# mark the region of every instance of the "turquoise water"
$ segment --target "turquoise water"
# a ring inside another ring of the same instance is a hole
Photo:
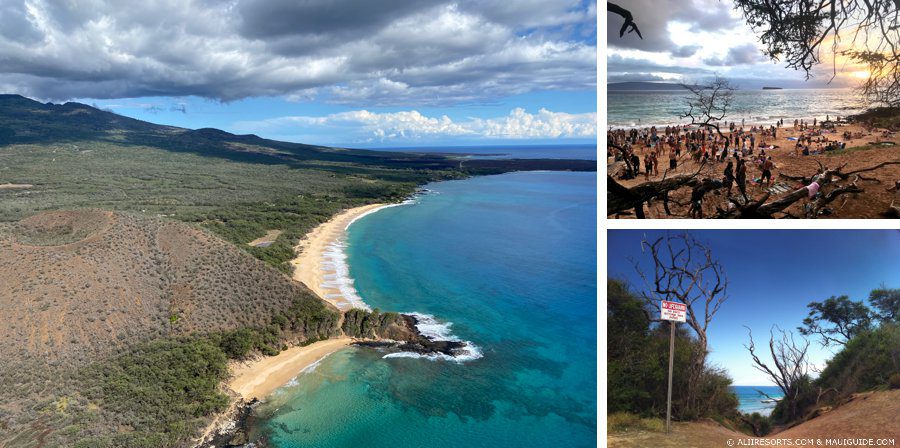
[[[739,409],[741,412],[748,413],[758,412],[763,415],[769,415],[775,406],[775,403],[765,403],[761,400],[767,400],[770,398],[779,398],[783,397],[782,391],[776,386],[731,386],[737,396],[739,401]],[[759,392],[762,392],[770,397],[767,397]]]
[[[597,392],[596,173],[533,172],[508,174],[428,185],[432,193],[420,197],[415,205],[388,208],[357,221],[350,228],[347,251],[351,274],[361,297],[371,306],[387,310],[426,313],[451,326],[452,335],[476,344],[484,356],[464,363],[416,358],[383,358],[384,353],[356,347],[331,355],[258,408],[257,436],[265,435],[276,447],[596,447]]]

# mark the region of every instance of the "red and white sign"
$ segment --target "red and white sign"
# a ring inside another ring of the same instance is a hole
[[[687,306],[683,303],[667,301],[661,301],[661,319],[666,320],[684,322],[686,321],[686,314]]]

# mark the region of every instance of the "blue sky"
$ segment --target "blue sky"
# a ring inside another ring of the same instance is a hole
[[[808,312],[807,303],[845,294],[856,300],[867,300],[869,291],[884,283],[890,287],[900,287],[900,231],[886,230],[743,230],[737,231],[715,230],[690,230],[698,239],[710,245],[714,257],[722,263],[729,280],[729,299],[722,306],[710,326],[708,334],[711,350],[710,361],[728,370],[737,385],[770,385],[764,374],[755,370],[744,346],[748,339],[743,324],[751,327],[758,347],[768,340],[768,331],[773,324],[787,330],[796,330]],[[609,277],[626,279],[636,289],[643,285],[627,256],[647,264],[650,255],[641,254],[640,241],[645,234],[650,240],[665,235],[665,231],[609,230],[607,263]],[[811,361],[819,367],[833,354],[815,342],[810,345]]]
[[[0,92],[20,94],[40,100],[58,102],[75,100],[143,120],[192,128],[209,127],[291,141],[354,147],[557,143],[588,143],[596,140],[597,3],[589,0],[393,0],[389,2],[361,2],[354,0],[152,0],[126,3],[109,0],[13,0],[0,5]]]
[[[493,99],[480,103],[456,104],[410,108],[399,106],[359,107],[322,101],[295,102],[281,97],[258,97],[226,102],[194,96],[182,97],[150,97],[127,99],[78,98],[73,100],[134,118],[156,123],[189,128],[213,127],[237,134],[256,134],[270,139],[340,146],[365,147],[395,147],[412,146],[524,144],[583,144],[596,142],[595,132],[596,90],[582,91],[540,91]],[[500,121],[509,119],[520,108],[524,117],[540,116],[540,110],[561,111],[581,117],[579,121],[589,132],[574,136],[556,136],[549,132],[543,135],[520,136],[516,135],[490,136],[476,133],[459,135],[447,132],[422,133],[426,125],[403,124],[404,116],[393,119],[376,119],[391,114],[407,114],[414,111],[427,118],[446,116],[455,123],[471,123],[474,119]],[[334,123],[291,120],[285,117],[326,117],[358,113],[361,109],[375,114],[374,122],[360,119],[338,120]],[[378,131],[398,133],[405,129],[407,136],[379,137]]]

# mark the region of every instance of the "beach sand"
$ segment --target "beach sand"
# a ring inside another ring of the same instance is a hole
[[[331,303],[342,311],[346,311],[354,307],[353,300],[336,288],[329,288],[326,284],[329,279],[325,276],[332,276],[336,273],[333,267],[323,264],[330,246],[340,240],[344,235],[349,224],[360,217],[385,206],[385,204],[372,204],[346,210],[325,223],[321,224],[308,234],[294,250],[299,254],[291,263],[294,268],[294,279],[304,284],[321,298]]]
[[[290,348],[275,356],[265,357],[233,366],[232,373],[233,377],[228,383],[228,387],[246,400],[265,397],[284,385],[314,363],[334,352],[349,346],[354,340],[348,337],[343,337],[316,342],[307,346]]]
[[[798,183],[779,177],[780,173],[796,176],[811,176],[817,172],[819,162],[828,167],[834,167],[846,164],[845,171],[871,167],[882,162],[898,160],[899,146],[876,148],[860,151],[830,153],[806,156],[794,155],[795,142],[786,137],[797,137],[801,132],[788,123],[793,121],[785,119],[786,125],[779,129],[777,139],[768,139],[767,143],[779,145],[780,149],[766,150],[767,154],[772,156],[776,166],[773,174],[777,182],[791,189],[801,187]],[[878,181],[862,181],[859,186],[865,189],[865,194],[847,195],[831,204],[835,212],[831,217],[844,218],[881,218],[881,214],[893,203],[900,203],[899,193],[885,190],[900,178],[900,165],[893,165],[871,172],[864,173],[866,177],[878,179]],[[845,124],[837,127],[837,132],[825,134],[832,141],[845,141],[847,148],[864,146],[879,141],[893,141],[900,145],[900,137],[883,137],[884,129],[867,130],[858,124]],[[671,195],[673,212],[678,216],[667,216],[660,201],[654,201],[647,209],[648,217],[659,218],[686,217],[689,204],[690,188],[685,188]],[[720,191],[704,199],[704,216],[708,217],[716,214],[716,207],[727,208],[727,200]],[[748,169],[748,196],[760,198],[766,191],[766,187],[749,183],[761,174],[754,165]],[[698,165],[684,152],[676,170],[668,176],[697,172]],[[721,178],[725,163],[707,164],[701,177]],[[619,180],[620,184],[629,188],[646,182],[642,173],[637,179]],[[805,200],[800,200],[784,211],[797,215],[802,215]],[[660,176],[651,177],[650,181],[659,181],[668,165],[668,154],[660,158]],[[846,131],[863,134],[858,138],[843,140],[841,134]],[[646,152],[642,149],[637,152],[643,162]],[[786,193],[778,193],[771,196],[772,201]],[[608,167],[611,163],[611,158],[607,158]],[[633,215],[619,218],[633,218]]]
[[[273,357],[263,357],[249,362],[235,363],[232,367],[232,379],[227,383],[228,387],[246,400],[264,397],[290,381],[308,367],[325,356],[348,346],[354,340],[348,336],[317,342],[307,346],[293,347]],[[317,296],[331,303],[344,312],[352,307],[352,303],[342,297],[339,290],[323,288],[324,276],[334,272],[320,266],[329,245],[341,238],[349,225],[354,220],[383,206],[381,203],[348,209],[317,227],[306,236],[296,248],[298,255],[291,263],[295,266],[294,279],[307,285]]]
[[[317,342],[306,346],[292,347],[275,356],[262,356],[246,362],[234,362],[230,365],[231,379],[224,385],[246,403],[255,398],[261,400],[289,382],[309,367],[330,354],[347,347],[356,340],[348,337],[340,337]],[[316,295],[332,304],[343,312],[353,308],[353,303],[343,297],[341,290],[322,287],[326,281],[325,276],[335,272],[321,265],[329,246],[343,237],[347,228],[353,221],[386,205],[374,204],[346,210],[310,232],[295,248],[298,255],[291,263],[295,268],[293,279],[307,285]],[[229,419],[241,401],[235,398],[227,411],[216,416],[202,432],[194,445],[201,446],[216,433],[226,432],[234,429],[234,422]]]

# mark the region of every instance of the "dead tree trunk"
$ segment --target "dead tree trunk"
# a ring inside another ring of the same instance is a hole
[[[769,197],[768,192],[759,200],[746,204],[741,204],[731,198],[731,202],[735,205],[734,209],[727,211],[720,210],[719,217],[734,218],[771,218],[773,214],[781,212],[802,199],[809,196],[809,187],[815,181],[819,186],[819,192],[806,207],[804,214],[806,218],[815,218],[820,215],[824,207],[844,194],[853,193],[865,193],[864,189],[860,188],[857,184],[860,179],[859,173],[876,170],[888,165],[900,164],[900,160],[881,163],[872,167],[846,172],[842,171],[846,163],[834,169],[828,169],[819,162],[820,168],[819,173],[810,177],[792,176],[781,173],[780,176],[806,185],[777,200],[770,202],[765,202]],[[849,184],[838,185],[836,180],[849,180],[853,175],[853,179]],[[826,186],[837,185],[832,191],[824,192]]]
[[[696,174],[682,175],[659,181],[646,182],[630,188],[623,186],[610,176],[607,176],[607,216],[633,209],[637,218],[644,218],[643,204],[655,198],[664,197],[671,191],[690,185],[695,181]]]
[[[638,274],[645,282],[647,289],[642,296],[647,308],[659,310],[661,300],[677,301],[685,304],[687,308],[686,324],[694,331],[697,341],[697,352],[693,353],[689,377],[686,405],[688,410],[695,411],[701,406],[698,401],[700,378],[704,371],[708,345],[707,328],[720,307],[727,298],[727,288],[728,282],[721,264],[712,257],[711,250],[688,234],[661,237],[653,241],[642,241],[642,247],[650,253],[653,263],[653,274],[652,279],[644,272],[636,261],[632,260]],[[647,315],[652,320],[657,321],[660,319]]]

